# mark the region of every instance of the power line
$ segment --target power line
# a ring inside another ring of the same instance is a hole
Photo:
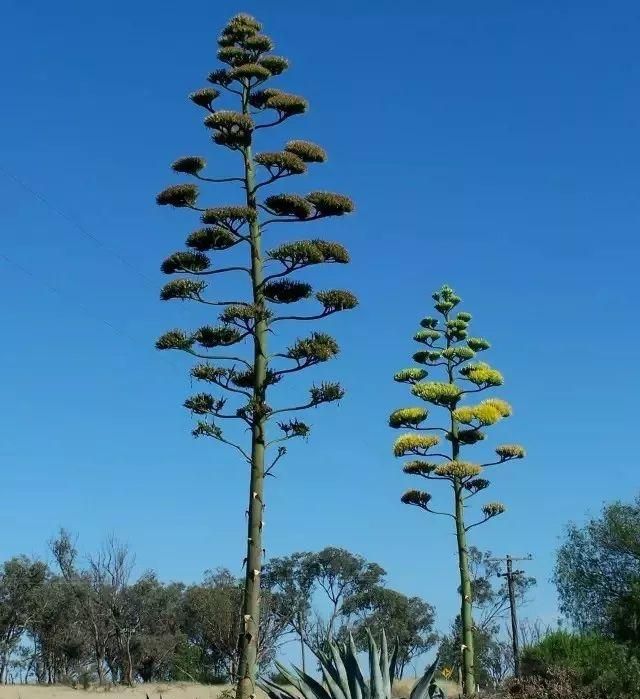
[[[14,260],[4,253],[0,252],[0,257],[11,266],[13,266],[27,276],[33,279],[50,292],[66,300],[68,296],[62,290],[50,283],[40,278],[30,270]],[[93,319],[104,324],[120,335],[137,345],[141,344],[125,331],[120,328],[109,321],[92,313],[90,309],[79,302],[74,298],[74,304]]]
[[[136,275],[142,279],[145,284],[157,290],[156,285],[151,278],[142,272],[132,263],[125,257],[116,250],[110,246],[80,223],[77,219],[54,204],[43,194],[35,189],[29,184],[19,177],[5,168],[4,166],[0,165],[0,172],[24,190],[35,198],[48,209],[67,222],[82,235],[117,259],[125,266]]]
[[[518,570],[513,571],[513,561],[527,561],[532,560],[532,554],[525,557],[512,557],[510,554],[503,558],[491,558],[490,561],[497,562],[504,562],[506,565],[506,572],[502,573],[498,573],[498,577],[506,577],[510,606],[511,621],[512,631],[512,641],[514,660],[514,673],[516,678],[520,677],[519,637],[518,632],[514,579],[518,576],[524,573],[524,571]]]
[[[125,257],[118,252],[89,230],[70,214],[56,206],[43,194],[32,187],[26,182],[0,164],[0,172],[36,199],[47,208],[68,223],[82,235],[92,241],[103,250],[117,259],[143,281],[145,285],[157,291],[157,285]],[[34,279],[50,292],[66,300],[70,296],[50,283],[44,280],[22,265],[14,260],[4,253],[0,252],[0,257],[29,277]],[[88,308],[73,298],[73,303],[91,318],[109,327],[117,334],[139,346],[140,342],[111,322],[95,314]],[[170,363],[175,370],[180,368],[172,357]]]
[[[44,288],[51,293],[66,301],[71,299],[73,304],[94,321],[101,323],[108,327],[118,335],[129,341],[137,347],[142,346],[142,341],[134,337],[120,327],[93,312],[89,307],[77,301],[77,299],[49,282],[39,277],[33,272],[7,255],[6,253],[0,252],[0,259],[19,270],[23,274],[34,280]],[[184,375],[184,367],[179,366],[174,357],[169,357],[169,365],[174,369]]]

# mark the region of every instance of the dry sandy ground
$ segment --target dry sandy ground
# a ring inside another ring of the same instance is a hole
[[[172,683],[170,684],[154,684],[142,685],[132,688],[111,687],[97,688],[86,691],[79,689],[75,690],[67,687],[28,686],[22,685],[0,686],[0,699],[81,699],[85,697],[104,697],[104,699],[146,699],[147,694],[150,699],[206,699],[217,699],[225,687],[218,686],[207,686],[189,683]]]
[[[81,699],[86,696],[91,697],[109,699],[146,699],[147,695],[151,699],[217,699],[226,688],[220,685],[208,686],[190,683],[144,684],[133,688],[116,688],[108,687],[100,689],[95,688],[87,691],[65,687],[35,686],[18,685],[0,686],[0,699]],[[398,697],[408,697],[415,680],[403,679],[394,684],[394,695]],[[452,699],[457,696],[456,686],[450,683],[443,683],[447,696]],[[264,695],[260,692],[257,699],[266,699]]]

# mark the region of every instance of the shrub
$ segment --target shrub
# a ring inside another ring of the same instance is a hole
[[[524,650],[522,658],[522,667],[524,679],[539,678],[543,681],[551,677],[558,679],[558,671],[567,671],[580,688],[593,689],[599,697],[608,697],[612,699],[640,696],[640,663],[628,648],[606,637],[597,634],[579,635],[558,630],[548,635],[537,644]],[[564,678],[565,683],[569,681],[566,674]]]
[[[507,680],[506,689],[507,696],[516,699],[596,699],[597,694],[593,688],[581,686],[580,679],[577,673],[568,669],[550,668],[539,675],[529,676],[519,680],[515,679]]]

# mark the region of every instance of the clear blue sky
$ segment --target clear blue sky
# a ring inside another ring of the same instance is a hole
[[[198,112],[185,98],[215,65],[215,39],[222,24],[238,10],[255,13],[294,65],[281,84],[310,98],[310,113],[282,128],[281,138],[308,138],[326,146],[331,161],[310,174],[303,187],[345,191],[357,200],[357,216],[295,233],[341,239],[353,253],[351,268],[327,268],[320,277],[327,286],[348,286],[361,296],[361,309],[325,323],[344,348],[339,361],[314,375],[342,378],[349,393],[341,405],[314,412],[312,442],[295,447],[269,487],[265,542],[270,556],[338,544],[382,563],[392,586],[435,603],[441,628],[455,615],[455,560],[449,524],[400,505],[399,494],[412,484],[391,456],[387,414],[411,400],[390,377],[409,360],[417,320],[429,312],[430,293],[445,281],[456,287],[474,317],[473,333],[491,338],[495,349],[486,357],[506,375],[502,396],[514,404],[515,416],[493,433],[496,441],[521,441],[530,457],[495,472],[491,496],[508,503],[509,513],[477,531],[473,543],[500,553],[534,553],[529,569],[541,582],[528,616],[554,617],[556,601],[548,576],[565,521],[598,510],[603,500],[631,497],[639,486],[633,446],[639,385],[636,365],[639,148],[640,9],[635,1],[433,2],[403,0],[368,2],[133,2],[85,3],[5,0],[0,34],[3,106],[0,116],[1,252],[34,276],[0,258],[4,338],[0,348],[4,407],[1,434],[0,556],[45,552],[45,542],[61,524],[80,533],[82,548],[94,548],[106,532],[115,532],[137,552],[139,568],[155,568],[163,579],[197,580],[205,569],[222,565],[239,572],[243,549],[246,470],[229,450],[189,437],[190,419],[180,404],[190,390],[185,359],[155,352],[154,339],[168,328],[210,319],[197,309],[158,302],[159,264],[197,223],[188,213],[156,208],[154,193],[175,180],[167,165],[178,155],[202,152],[216,168],[217,149],[209,145]],[[128,261],[138,275],[5,174],[20,178]]]

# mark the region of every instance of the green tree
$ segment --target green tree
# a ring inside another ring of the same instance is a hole
[[[466,398],[504,384],[501,373],[484,362],[473,361],[477,354],[488,349],[491,345],[483,338],[468,336],[470,313],[454,311],[461,300],[450,287],[444,286],[433,295],[437,317],[425,317],[413,339],[425,347],[413,355],[414,361],[422,366],[404,369],[395,374],[395,381],[410,385],[413,396],[445,411],[445,424],[423,426],[430,413],[425,407],[409,407],[396,410],[390,415],[389,423],[392,428],[412,430],[396,438],[393,449],[395,457],[419,457],[404,464],[404,473],[447,483],[451,489],[453,505],[450,511],[434,510],[431,503],[432,494],[418,490],[409,490],[401,497],[404,503],[453,519],[456,534],[460,581],[462,634],[463,640],[463,686],[466,697],[475,694],[472,603],[472,594],[467,537],[469,530],[504,512],[505,508],[500,502],[489,502],[481,507],[482,517],[469,525],[465,516],[469,500],[489,487],[489,481],[480,476],[487,467],[525,457],[524,449],[519,445],[507,444],[496,447],[496,457],[489,462],[479,463],[464,460],[461,453],[485,439],[485,429],[511,414],[511,407],[503,399],[489,398],[474,404],[461,404]],[[424,381],[428,374],[427,367],[442,371],[444,381]],[[433,451],[441,441],[440,436],[429,432],[441,433],[449,447],[440,451]]]
[[[297,552],[286,557],[274,558],[268,561],[263,572],[263,578],[265,586],[276,593],[281,601],[279,609],[290,630],[297,635],[300,647],[302,671],[306,671],[306,645],[310,636],[312,595],[316,585],[315,572],[312,562],[314,554],[307,552]]]
[[[369,595],[381,584],[386,573],[377,563],[369,562],[363,557],[338,547],[327,547],[318,552],[299,552],[286,557],[272,559],[265,568],[265,586],[277,593],[281,604],[281,612],[286,618],[289,629],[296,633],[300,642],[303,664],[305,657],[304,646],[309,647],[315,653],[324,648],[329,640],[343,635],[351,616],[360,610],[356,599],[368,605]],[[311,605],[315,598],[325,609],[328,605],[328,615],[316,612],[311,618]]]
[[[634,599],[634,592],[640,585],[640,496],[630,503],[614,502],[606,505],[599,516],[590,519],[583,527],[573,523],[568,526],[565,540],[558,550],[554,574],[554,580],[558,590],[562,611],[577,628],[584,630],[598,630],[605,633],[615,632],[615,627],[622,622],[632,624],[634,615],[640,606]],[[622,636],[634,633],[628,626],[625,631],[620,630]],[[626,605],[632,613],[625,619],[625,609]]]
[[[471,545],[468,551],[469,570],[471,578],[472,604],[474,635],[474,662],[476,683],[482,687],[495,686],[500,683],[508,671],[513,670],[513,655],[510,643],[500,638],[500,625],[509,612],[509,594],[506,580],[497,576],[502,571],[501,564],[494,559],[491,552],[483,552]],[[440,656],[444,664],[453,667],[459,667],[462,641],[462,628],[460,615],[455,620],[448,635],[443,637],[440,648]],[[516,602],[519,607],[527,601],[527,594],[536,584],[535,578],[522,574],[514,575],[514,590]]]
[[[36,602],[39,589],[44,585],[49,571],[44,563],[20,555],[5,562],[0,569],[0,684],[5,681],[11,655],[18,647],[20,640],[28,625],[32,621],[36,608]]]
[[[172,164],[175,172],[193,176],[199,183],[235,183],[243,196],[243,202],[210,208],[199,204],[199,188],[192,182],[170,186],[157,196],[157,203],[200,212],[204,226],[187,236],[187,250],[174,253],[161,264],[164,273],[185,275],[166,284],[161,293],[162,300],[191,300],[221,311],[218,325],[205,325],[194,332],[170,331],[157,340],[157,349],[182,350],[205,361],[192,368],[191,377],[214,386],[222,394],[198,393],[187,400],[184,405],[200,418],[193,435],[206,436],[232,446],[250,466],[246,568],[238,691],[239,699],[255,694],[259,635],[264,480],[285,453],[285,441],[308,436],[310,427],[290,414],[342,399],[344,389],[337,383],[329,382],[311,387],[308,398],[289,406],[276,407],[270,404],[271,388],[290,375],[331,359],[339,352],[335,339],[317,330],[275,353],[268,348],[274,332],[286,321],[315,321],[358,305],[355,296],[348,291],[333,289],[316,292],[317,309],[278,313],[279,306],[309,301],[313,296],[311,284],[290,277],[304,268],[325,263],[347,263],[348,252],[341,244],[317,239],[274,242],[265,250],[263,235],[273,239],[281,224],[302,223],[351,213],[353,205],[349,198],[332,192],[314,191],[304,196],[296,193],[278,192],[264,196],[265,188],[306,172],[308,165],[326,160],[325,150],[310,142],[289,140],[282,150],[254,152],[257,136],[307,110],[306,99],[265,85],[288,68],[288,60],[270,53],[274,45],[254,18],[238,14],[224,28],[218,42],[218,57],[224,65],[207,76],[213,86],[193,92],[189,99],[206,112],[205,125],[211,130],[214,143],[239,157],[238,174],[221,177],[204,175],[205,159],[198,156],[181,157]],[[209,299],[205,279],[219,274],[240,275],[247,283],[233,285],[232,300]],[[213,265],[209,253],[224,254],[236,255],[227,266]],[[247,340],[252,348],[249,359],[227,349]],[[222,91],[237,103],[235,109],[217,109]],[[281,436],[270,437],[267,426],[276,421]],[[244,429],[251,431],[250,448],[243,446]],[[264,454],[270,445],[276,450],[270,463]],[[229,397],[240,401],[233,410],[227,407]],[[233,424],[241,426],[234,435]]]
[[[434,629],[435,611],[432,605],[418,597],[409,597],[397,591],[379,585],[356,594],[349,598],[344,605],[343,613],[355,616],[356,620],[351,629],[358,649],[363,651],[368,648],[368,631],[378,638],[384,632],[397,643],[396,677],[401,679],[408,664],[434,646],[437,639]]]

